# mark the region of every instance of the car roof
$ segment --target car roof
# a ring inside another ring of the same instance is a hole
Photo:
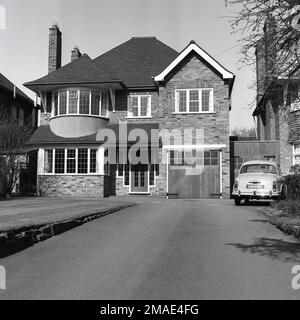
[[[276,167],[277,163],[273,161],[261,160],[253,160],[251,161],[247,161],[242,164],[242,166],[246,165],[257,164],[262,164],[275,165]]]

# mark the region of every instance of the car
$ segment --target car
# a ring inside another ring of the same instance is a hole
[[[243,163],[236,178],[233,188],[232,196],[234,199],[236,205],[240,205],[242,200],[249,202],[250,199],[279,199],[284,196],[284,179],[281,172],[280,167],[276,162],[270,161],[263,161],[258,160],[254,161],[248,161]]]

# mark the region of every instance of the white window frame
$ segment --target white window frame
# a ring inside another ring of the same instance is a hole
[[[212,88],[190,88],[188,89],[175,89],[175,110],[174,114],[208,114],[215,113],[214,108],[214,89]],[[190,91],[198,91],[199,99],[199,111],[190,111]],[[210,97],[210,106],[208,111],[203,111],[202,102],[202,91],[209,91],[211,92]],[[179,92],[186,92],[186,111],[179,111]]]
[[[63,89],[55,91],[52,94],[52,101],[51,106],[52,104],[51,118],[67,116],[87,116],[104,118],[108,118],[109,116],[109,92],[104,90],[99,90],[83,88],[69,88],[67,89]],[[79,112],[80,110],[80,95],[81,91],[89,91],[89,113],[87,114],[83,114]],[[76,113],[69,113],[69,92],[71,91],[77,91],[78,98],[77,101],[77,109]],[[92,93],[95,92],[99,93],[100,97],[99,102],[99,115],[92,114]],[[60,93],[63,92],[67,92],[66,97],[67,101],[66,106],[66,113],[64,114],[60,114]],[[108,101],[108,106],[107,110],[106,115],[102,115],[102,93],[106,93]],[[57,92],[58,96],[57,115],[55,115],[55,105],[54,96]]]
[[[135,118],[133,119],[140,118],[152,118],[152,109],[151,107],[152,99],[151,95],[147,94],[130,94],[128,97],[128,101],[127,106],[128,104],[127,111],[127,118]],[[138,116],[134,116],[130,111],[131,105],[131,98],[134,98],[132,97],[137,97],[138,99]],[[148,99],[148,106],[147,115],[145,116],[141,116],[141,101],[142,97],[147,97]]]
[[[96,163],[96,172],[91,173],[90,170],[90,153],[92,149],[95,149],[97,154],[98,150],[96,147],[86,148],[77,148],[70,147],[66,148],[57,148],[60,149],[64,149],[64,173],[55,173],[55,148],[49,148],[43,149],[44,156],[43,157],[45,160],[45,156],[46,150],[52,150],[52,172],[50,173],[46,173],[45,170],[45,163],[43,159],[43,176],[44,175],[54,175],[59,176],[63,175],[63,176],[84,175],[89,175],[91,176],[96,175],[100,175],[98,168],[97,163]],[[88,172],[86,173],[78,173],[78,149],[87,149],[88,151],[88,155],[87,159],[88,163]],[[75,173],[67,173],[67,150],[70,149],[75,150],[75,157],[76,155],[75,162]],[[96,157],[96,162],[97,162],[97,155]]]
[[[296,157],[297,157],[299,156],[300,158],[300,143],[298,144],[294,144],[293,147],[293,165],[296,165]],[[296,149],[296,146],[299,146],[299,150],[297,153]]]

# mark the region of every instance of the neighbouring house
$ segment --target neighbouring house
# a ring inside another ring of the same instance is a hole
[[[38,107],[35,106],[33,100],[31,99],[22,91],[2,74],[0,72],[0,114],[1,120],[6,119],[15,123],[15,125],[26,130],[34,130],[37,126],[37,113]],[[18,163],[19,170],[17,174],[17,180],[14,189],[14,193],[19,193],[34,192],[36,181],[36,152],[31,152],[24,146],[24,148],[15,151],[17,154],[16,160]],[[2,145],[0,151],[0,156],[3,157],[7,156],[8,152]],[[0,193],[3,193],[2,187],[0,185]],[[11,134],[11,139],[13,139],[13,131]],[[0,141],[5,142],[3,137]]]
[[[269,42],[262,39],[260,44],[256,50],[257,72],[257,105],[253,113],[257,124],[257,133],[259,141],[274,141],[274,148],[278,148],[279,152],[277,159],[280,164],[283,174],[288,174],[292,166],[300,163],[300,101],[299,97],[300,89],[300,75],[298,70],[293,70],[288,78],[275,78],[272,74],[273,59],[277,59],[274,56],[274,51],[268,44]],[[272,19],[266,22],[264,30],[265,34],[265,38],[274,33],[274,27]]]
[[[81,54],[77,46],[72,50],[70,63],[61,67],[62,35],[57,24],[50,27],[49,44],[49,75],[24,84],[41,98],[42,108],[40,115],[40,125],[31,138],[29,147],[38,149],[38,190],[41,195],[58,196],[94,196],[103,197],[112,195],[139,194],[147,194],[183,198],[213,198],[228,197],[230,193],[229,154],[229,113],[231,108],[230,99],[235,76],[193,41],[192,41],[179,53],[154,37],[135,37],[92,60],[87,54]],[[107,138],[113,132],[117,138],[112,145],[117,151],[116,161],[107,162],[109,145]],[[176,139],[187,131],[189,144]],[[147,155],[146,161],[131,161],[142,153]],[[197,131],[202,133],[201,140],[197,140]],[[170,133],[170,142],[166,143],[165,137]],[[138,148],[133,148],[138,140]]]

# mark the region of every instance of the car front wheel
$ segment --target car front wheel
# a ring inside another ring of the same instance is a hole
[[[241,202],[241,199],[239,198],[235,198],[234,201],[236,206],[240,206]]]

